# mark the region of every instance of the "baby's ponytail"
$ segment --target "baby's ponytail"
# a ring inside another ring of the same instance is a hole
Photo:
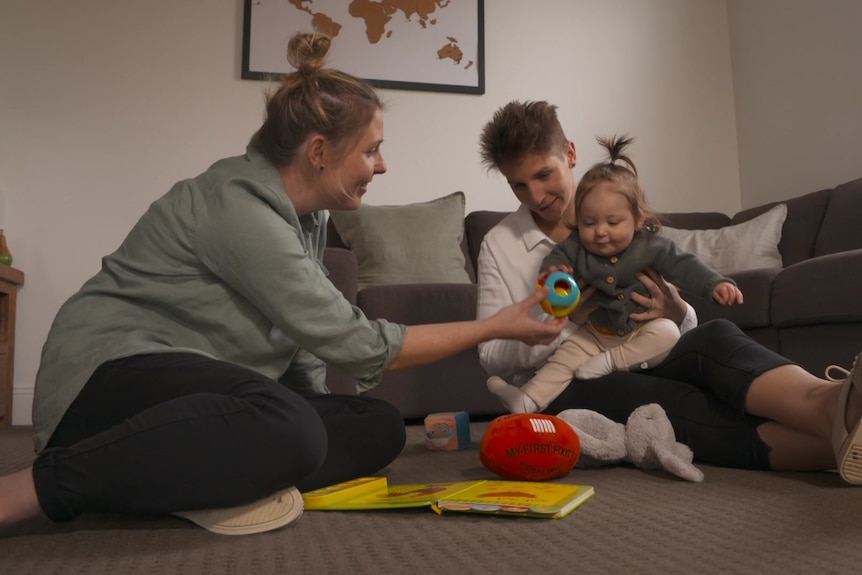
[[[642,228],[653,233],[658,233],[662,227],[659,216],[650,209],[646,201],[645,194],[638,177],[637,169],[634,163],[626,153],[626,149],[633,143],[634,138],[624,135],[609,138],[597,137],[597,142],[607,150],[607,160],[593,165],[582,177],[575,194],[575,212],[579,215],[584,200],[599,184],[609,182],[616,185],[616,190],[627,198],[632,213],[636,220],[643,220]]]

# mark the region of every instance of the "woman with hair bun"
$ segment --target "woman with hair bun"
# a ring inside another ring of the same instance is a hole
[[[548,293],[540,291],[486,319],[444,324],[406,326],[367,318],[330,283],[321,264],[325,245],[324,210],[357,209],[374,176],[384,173],[382,102],[368,83],[323,65],[331,43],[327,36],[298,34],[288,44],[288,59],[296,69],[267,100],[265,120],[241,156],[220,160],[196,177],[182,181],[150,206],[115,252],[103,258],[102,269],[60,308],[44,345],[36,386],[33,413],[37,457],[34,466],[0,479],[0,530],[42,513],[54,521],[71,520],[83,512],[175,513],[219,534],[245,534],[274,529],[292,522],[302,513],[301,492],[376,472],[397,457],[405,442],[404,423],[395,406],[364,396],[332,396],[324,386],[326,363],[353,374],[361,391],[377,385],[384,372],[434,362],[496,337],[534,343],[554,340],[566,320],[535,320],[528,311]]]

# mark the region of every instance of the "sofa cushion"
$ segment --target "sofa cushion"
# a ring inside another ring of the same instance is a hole
[[[787,206],[787,217],[784,224],[779,249],[785,267],[813,257],[815,252],[815,241],[818,235],[825,212],[829,203],[832,190],[821,190],[784,201]],[[764,213],[780,202],[773,202],[739,212],[731,219],[734,224],[745,222]]]
[[[384,399],[396,405],[404,418],[423,418],[432,412],[467,411],[471,417],[503,414],[503,408],[498,399],[488,392],[485,382],[487,375],[479,363],[477,347],[473,347],[461,353],[431,364],[385,373],[379,385],[362,393],[366,396]],[[382,318],[409,325],[469,320],[476,318],[477,285],[449,284],[425,285],[371,286],[358,294],[358,304],[370,319]]]
[[[475,284],[437,284],[422,283],[416,284],[371,286],[358,294],[357,303],[369,319],[383,318],[393,322],[412,325],[462,321],[466,319],[476,319],[477,288]],[[420,301],[423,305],[415,305]]]
[[[470,283],[471,279],[465,269],[465,256],[462,250],[465,198],[462,192],[455,193],[427,202],[396,206],[380,206],[364,205],[353,211],[331,211],[330,219],[344,245],[356,255],[358,266],[358,281],[359,291],[371,286],[419,283]]]
[[[736,282],[744,297],[744,303],[740,305],[723,306],[710,299],[704,298],[681,290],[682,297],[695,308],[699,324],[717,318],[725,318],[731,321],[743,329],[763,328],[769,326],[774,322],[771,313],[773,308],[771,304],[773,283],[775,279],[782,271],[778,268],[763,268],[743,271],[729,275]]]
[[[678,229],[702,230],[722,228],[731,224],[731,219],[728,215],[718,212],[685,212],[683,213],[667,213],[661,214],[662,225]]]
[[[862,233],[860,233],[860,216],[862,216],[862,178],[840,185],[833,190],[816,241],[813,255],[818,256],[862,248]]]
[[[486,211],[475,211],[467,215],[465,219],[465,235],[467,240],[468,250],[468,254],[473,266],[477,269],[478,261],[478,256],[485,234],[512,212]]]
[[[782,261],[778,246],[787,212],[786,204],[778,204],[765,213],[749,221],[717,229],[699,230],[682,230],[666,226],[662,226],[661,235],[672,239],[681,250],[695,254],[705,263],[720,273],[729,274],[744,270],[763,268],[782,268]]]

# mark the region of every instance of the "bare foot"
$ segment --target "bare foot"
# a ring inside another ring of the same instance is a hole
[[[41,510],[33,481],[32,466],[9,475],[0,477],[0,530],[37,516],[41,514]]]

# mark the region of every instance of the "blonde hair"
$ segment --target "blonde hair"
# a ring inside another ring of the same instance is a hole
[[[369,124],[377,111],[383,109],[382,100],[368,83],[349,74],[324,66],[331,44],[330,37],[319,34],[298,33],[289,40],[286,57],[296,71],[285,75],[278,90],[267,98],[265,120],[249,142],[275,165],[280,167],[290,165],[301,145],[310,135],[321,134],[335,147],[337,154],[343,155]]]
[[[580,213],[584,199],[601,183],[614,183],[617,191],[625,196],[628,201],[631,212],[636,221],[642,221],[642,229],[655,233],[659,232],[661,228],[660,216],[648,206],[643,188],[638,177],[637,169],[634,163],[628,155],[624,153],[626,149],[635,139],[627,136],[615,136],[611,138],[596,137],[598,143],[607,150],[607,160],[593,165],[582,177],[576,189],[575,196],[575,214]]]

